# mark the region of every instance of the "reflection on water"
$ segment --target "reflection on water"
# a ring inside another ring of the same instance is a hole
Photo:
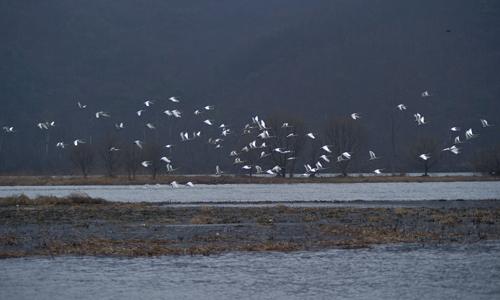
[[[234,253],[204,257],[172,256],[153,258],[88,258],[74,257],[10,259],[0,261],[0,299],[225,299],[247,298],[252,299],[496,299],[500,298],[500,242],[486,242],[472,245],[431,246],[403,245],[381,246],[370,249],[285,253]]]
[[[466,200],[487,199],[497,199],[500,194],[500,182],[431,182],[427,183],[361,183],[339,184],[265,184],[197,185],[192,188],[184,186],[176,189],[163,185],[129,186],[80,186],[0,187],[0,197],[10,196],[16,194],[25,194],[31,197],[42,195],[67,196],[72,193],[85,193],[92,197],[98,197],[115,201],[149,201],[153,202],[164,201],[182,202],[273,201],[326,201],[339,200],[343,201],[358,200],[437,200],[442,199],[451,200],[462,199]]]

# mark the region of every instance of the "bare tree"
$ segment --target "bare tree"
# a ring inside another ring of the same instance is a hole
[[[365,137],[364,130],[359,123],[354,120],[347,118],[335,118],[327,122],[324,131],[324,139],[326,144],[328,144],[334,155],[340,155],[344,152],[354,153],[358,153],[361,147]],[[336,163],[336,165],[343,176],[348,176],[348,168],[352,161],[350,158]],[[336,156],[332,158],[336,161]]]
[[[409,154],[410,160],[415,165],[423,167],[424,172],[423,176],[427,176],[430,169],[438,163],[441,157],[440,144],[436,138],[432,137],[419,137],[415,142],[410,148]],[[423,153],[424,154],[430,157],[428,159],[424,159],[420,157]]]
[[[303,119],[292,116],[275,114],[269,118],[268,124],[273,138],[267,140],[270,146],[271,151],[271,158],[274,164],[279,166],[281,169],[280,176],[285,177],[287,173],[292,177],[295,171],[296,162],[300,160],[304,149],[306,129]],[[272,150],[278,148],[282,149],[284,153],[280,153]]]
[[[475,154],[472,160],[472,164],[475,171],[488,174],[495,176],[500,176],[500,144],[480,151]]]
[[[150,172],[153,179],[156,179],[156,177],[158,173],[161,169],[163,165],[162,161],[160,160],[161,156],[161,152],[162,148],[161,145],[153,141],[146,144],[144,150],[144,159],[150,162],[150,166],[148,168]]]
[[[137,147],[137,146],[133,144],[128,144],[130,145],[125,146],[123,150],[123,160],[125,167],[129,180],[131,180],[135,179],[136,174],[140,166],[143,156],[142,150]]]
[[[94,162],[94,152],[91,146],[87,144],[81,144],[71,148],[70,157],[71,161],[75,166],[75,167],[79,168],[82,174],[85,178],[88,176],[90,169]]]
[[[103,139],[101,143],[99,153],[104,163],[104,166],[106,170],[107,176],[112,177],[115,175],[115,172],[119,167],[121,160],[121,149],[119,146],[118,138],[113,134],[106,134]]]

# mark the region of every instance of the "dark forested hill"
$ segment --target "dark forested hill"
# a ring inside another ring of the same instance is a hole
[[[146,99],[156,99],[158,112],[148,118],[163,125],[156,137],[164,145],[174,137],[171,131],[204,126],[193,121],[191,109],[209,104],[216,105],[215,118],[239,129],[254,113],[266,118],[277,113],[302,118],[311,131],[321,132],[325,121],[359,111],[367,133],[366,144],[382,153],[390,152],[390,117],[398,103],[405,103],[408,107],[405,117],[397,116],[398,147],[403,150],[419,134],[447,138],[450,125],[480,128],[479,117],[499,126],[482,134],[476,143],[477,147],[500,142],[500,2],[495,0],[425,0],[419,1],[369,0],[252,0],[182,1],[166,0],[26,1],[0,1],[0,126],[13,124],[18,130],[15,137],[2,137],[2,171],[48,171],[39,158],[47,139],[36,127],[36,123],[54,119],[57,125],[50,137],[50,147],[55,148],[55,142],[89,135],[102,136],[112,128],[115,121],[122,120],[129,124],[124,140],[131,141],[142,136],[144,121],[137,119],[135,113]],[[160,113],[169,106],[165,99],[174,95],[182,97],[185,124],[173,124]],[[92,113],[100,110],[111,112],[113,120],[106,125],[90,123]],[[208,163],[201,160],[187,167],[186,171],[211,170],[218,157]],[[412,116],[416,111],[424,114],[429,121],[426,129],[417,128]],[[75,105],[77,101],[88,104],[88,116],[82,116]],[[52,160],[62,159],[55,149],[50,149]],[[427,89],[433,96],[423,99],[419,94]],[[189,162],[187,152],[177,154]],[[225,154],[232,148],[226,145]]]

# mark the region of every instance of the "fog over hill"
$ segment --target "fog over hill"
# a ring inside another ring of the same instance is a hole
[[[363,150],[376,149],[379,155],[388,158],[391,152],[391,120],[396,104],[405,103],[409,110],[395,117],[400,166],[413,167],[403,159],[411,141],[420,136],[431,136],[446,141],[451,125],[481,131],[480,117],[496,125],[481,132],[473,145],[464,145],[463,156],[441,165],[441,169],[467,169],[468,161],[475,151],[500,142],[500,2],[495,0],[437,0],[407,1],[385,0],[281,0],[253,1],[240,0],[190,1],[151,0],[147,1],[50,1],[0,1],[0,127],[11,124],[17,128],[16,136],[7,138],[3,134],[0,172],[65,172],[72,169],[64,154],[54,148],[57,141],[94,136],[96,141],[114,129],[114,122],[123,121],[129,126],[120,138],[127,143],[139,138],[148,140],[143,123],[150,121],[158,125],[158,130],[151,138],[162,144],[180,143],[177,131],[199,129],[215,136],[215,129],[207,129],[191,112],[196,108],[209,104],[217,106],[211,118],[232,126],[236,134],[256,114],[265,119],[277,114],[303,118],[309,130],[320,133],[328,120],[358,111],[367,136]],[[218,163],[230,169],[231,160],[223,161],[238,140],[234,135],[221,154],[200,143],[193,149],[171,153],[187,172],[208,172]],[[42,162],[39,155],[48,139],[36,127],[36,123],[54,119],[57,124],[50,136],[50,163]],[[183,119],[169,120],[161,111],[174,106],[165,99],[175,95],[182,99]],[[135,113],[147,99],[156,100],[155,106],[140,120]],[[112,113],[112,119],[99,123],[91,115],[100,110]],[[427,126],[417,126],[412,115],[417,112],[423,113],[428,121]],[[78,100],[88,105],[87,115],[83,115],[76,105]],[[433,96],[421,98],[423,90],[428,90]],[[359,169],[372,168],[360,163]]]

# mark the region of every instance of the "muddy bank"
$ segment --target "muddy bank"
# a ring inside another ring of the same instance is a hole
[[[483,240],[500,238],[500,201],[462,201],[458,206],[449,201],[430,207],[291,207],[283,204],[269,207],[205,206],[181,207],[163,204],[147,203],[115,203],[98,199],[45,197],[32,200],[25,197],[0,199],[0,257],[76,255],[146,256],[176,254],[208,254],[229,251],[282,251],[311,250],[329,248],[356,248],[385,243],[447,243],[451,242],[472,243]]]
[[[158,176],[155,180],[148,176],[137,176],[134,180],[130,180],[125,176],[108,177],[100,176],[91,176],[87,178],[68,176],[0,176],[0,186],[49,186],[72,185],[133,185],[156,184],[170,184],[173,180],[183,184],[190,181],[196,184],[282,184],[305,183],[372,183],[395,182],[454,182],[463,181],[467,182],[474,181],[500,181],[500,177],[484,176],[438,176],[434,177],[398,176],[371,176],[325,177],[310,178],[300,177],[290,178],[272,177],[228,176],[208,176],[206,175],[196,176],[171,175],[173,176]]]

